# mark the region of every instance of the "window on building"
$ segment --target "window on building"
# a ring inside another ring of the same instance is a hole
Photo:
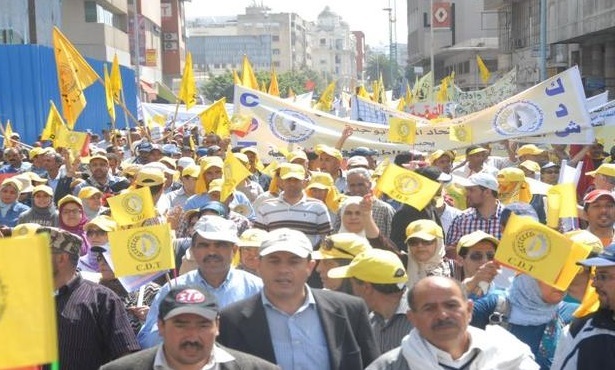
[[[273,35],[272,37],[272,41],[274,42],[278,42],[280,38],[279,35]]]
[[[319,63],[322,65],[325,65],[327,63],[326,60],[322,59],[321,59]]]
[[[275,55],[280,55],[280,49],[272,49],[272,54]]]
[[[335,55],[335,62],[336,64],[340,64],[341,62],[341,56],[339,55]]]
[[[326,46],[326,40],[325,38],[321,38],[319,41],[319,42],[321,46]]]
[[[85,1],[84,4],[85,21],[89,23],[99,23],[104,24],[123,30],[125,29],[123,17],[115,14],[94,1]]]
[[[274,67],[280,67],[280,62],[278,61],[274,61],[276,62],[273,62]]]

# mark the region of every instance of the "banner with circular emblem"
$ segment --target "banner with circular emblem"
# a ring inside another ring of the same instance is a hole
[[[127,192],[107,199],[114,218],[120,226],[132,225],[143,221],[149,218],[157,217],[151,193],[148,187],[144,187],[139,189],[132,189]]]

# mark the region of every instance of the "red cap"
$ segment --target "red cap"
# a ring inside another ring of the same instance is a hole
[[[583,199],[584,204],[590,204],[594,202],[599,198],[603,196],[607,196],[608,197],[614,202],[615,202],[615,196],[611,191],[605,190],[594,190],[585,195]]]

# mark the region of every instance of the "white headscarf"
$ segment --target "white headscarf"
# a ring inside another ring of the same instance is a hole
[[[344,225],[344,214],[345,210],[348,205],[359,205],[363,198],[359,196],[348,196],[341,204],[339,214],[341,220],[341,224],[338,233],[352,233],[348,231]],[[353,233],[366,238],[365,229],[361,230],[360,232]]]

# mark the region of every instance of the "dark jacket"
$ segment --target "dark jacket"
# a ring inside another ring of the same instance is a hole
[[[155,357],[158,347],[157,346],[128,355],[103,365],[99,370],[152,370],[154,365]],[[230,349],[221,347],[234,357],[234,361],[222,363],[219,364],[221,370],[278,370],[279,367],[254,356]]]
[[[316,289],[312,289],[317,309],[328,346],[331,370],[358,370],[364,368],[378,357],[379,353],[368,318],[367,308],[361,299],[342,293]],[[277,364],[262,299],[260,293],[251,297],[228,306],[221,312],[219,341],[224,345],[256,356]]]

